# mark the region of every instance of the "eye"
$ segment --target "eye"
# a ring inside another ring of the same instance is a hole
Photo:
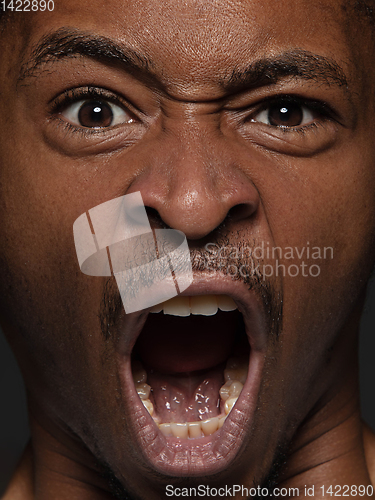
[[[89,99],[87,100],[79,100],[67,106],[59,112],[61,115],[74,125],[87,128],[106,128],[115,126],[124,123],[130,123],[134,122],[134,119],[130,112],[128,112],[121,107],[115,104],[105,100],[95,99]]]
[[[311,109],[307,106],[294,101],[278,101],[263,109],[252,118],[252,122],[260,122],[271,126],[285,128],[289,128],[302,127],[314,122],[316,120],[318,113]]]

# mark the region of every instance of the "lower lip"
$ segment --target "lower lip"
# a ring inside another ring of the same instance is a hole
[[[251,349],[250,354],[248,376],[239,398],[220,429],[210,436],[194,439],[166,438],[160,431],[152,418],[143,405],[135,389],[132,377],[130,356],[118,358],[123,393],[128,404],[129,414],[131,418],[131,427],[135,437],[135,443],[144,457],[146,464],[157,472],[167,476],[190,477],[215,474],[227,469],[234,460],[243,444],[243,439],[252,424],[254,414],[257,404],[264,358],[264,353]]]

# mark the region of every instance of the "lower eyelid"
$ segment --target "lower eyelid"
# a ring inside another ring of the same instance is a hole
[[[46,136],[51,147],[63,152],[63,154],[69,155],[88,156],[100,154],[108,154],[117,151],[126,149],[138,143],[142,138],[146,130],[142,122],[138,123],[131,127],[123,126],[119,126],[104,128],[87,128],[80,126],[76,126],[66,119],[62,118],[59,114],[54,114],[48,121],[45,132]]]

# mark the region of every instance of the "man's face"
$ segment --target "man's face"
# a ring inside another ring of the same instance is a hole
[[[2,238],[0,253],[2,323],[24,371],[34,418],[69,446],[77,435],[100,463],[106,465],[129,491],[144,498],[155,498],[175,478],[193,477],[196,483],[252,485],[262,483],[308,413],[314,416],[336,397],[354,366],[355,328],[366,282],[374,261],[372,245],[375,232],[374,108],[371,57],[359,51],[364,42],[369,49],[367,29],[350,26],[339,2],[278,1],[217,2],[181,1],[63,1],[51,12],[26,14],[10,20],[2,36],[1,110],[0,211]],[[103,202],[140,190],[153,227],[171,227],[185,233],[192,251],[195,281],[185,296],[230,295],[239,311],[184,318],[152,314],[147,310],[127,315],[121,308],[114,279],[91,277],[80,272],[75,251],[72,227],[78,216]],[[205,437],[192,439],[165,437],[141,403],[132,381],[131,358],[139,360],[147,371],[156,421],[180,423],[220,415],[217,403],[227,357],[244,355],[250,372],[238,401],[220,429]],[[224,246],[233,249],[278,247],[279,264],[286,266],[276,274],[276,259],[266,252],[251,260],[245,251],[236,255],[216,250]],[[319,420],[308,432],[323,433],[326,420]],[[249,272],[250,264],[260,265],[258,274]],[[49,42],[36,49],[48,34]]]

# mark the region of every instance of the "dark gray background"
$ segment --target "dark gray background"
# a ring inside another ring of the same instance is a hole
[[[0,332],[0,463],[0,495],[2,494],[11,473],[27,441],[29,434],[26,413],[26,401],[22,379],[13,355],[8,346],[2,333]],[[361,383],[362,413],[365,420],[375,429],[375,403],[374,398],[375,364],[374,360],[375,348],[375,282],[372,280],[362,321],[360,349]]]

